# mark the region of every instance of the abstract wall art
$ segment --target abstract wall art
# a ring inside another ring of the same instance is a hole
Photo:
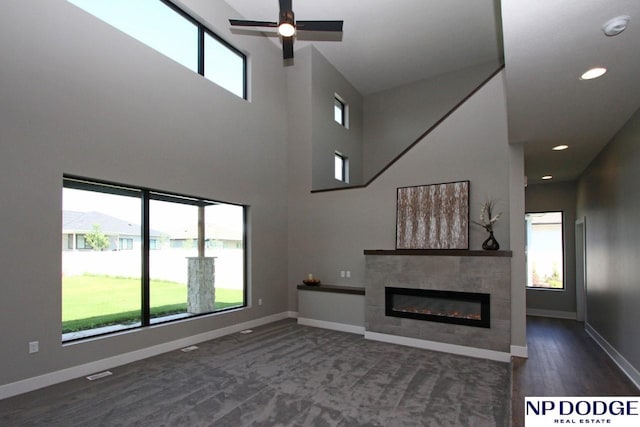
[[[397,188],[397,199],[396,249],[468,249],[469,245],[468,237],[469,221],[469,181]]]

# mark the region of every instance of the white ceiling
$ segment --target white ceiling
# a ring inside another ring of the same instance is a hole
[[[314,46],[364,95],[447,72],[494,60],[498,55],[499,44],[496,32],[494,0],[292,0],[296,20],[344,20],[342,41],[313,41]],[[278,21],[278,0],[225,0],[243,18],[261,21]],[[303,40],[304,32],[299,33],[293,49],[298,49],[311,43]],[[313,36],[323,36],[315,32]],[[273,42],[280,43],[275,37]]]
[[[555,180],[575,179],[640,106],[640,54],[640,0],[541,0],[535,1],[503,0],[504,37],[510,136],[510,141],[525,143],[525,168],[530,182],[539,182],[542,175],[551,174]],[[629,15],[631,20],[627,29],[617,37],[606,37],[601,28],[606,21],[620,15]],[[582,81],[578,78],[585,70],[596,66],[606,67],[610,71],[598,80]],[[571,147],[563,152],[552,152],[551,148],[558,144],[567,144]]]
[[[640,85],[637,80],[640,75],[640,0],[502,0],[502,23],[496,16],[497,0],[292,0],[295,17],[302,20],[345,20],[341,41],[313,41],[314,46],[364,95],[451,71],[494,60],[502,53],[497,32],[503,31],[510,141],[525,145],[525,169],[530,183],[539,182],[542,175],[551,174],[555,180],[574,180],[640,105]],[[278,0],[226,0],[239,14],[231,18],[276,21],[278,16]],[[600,28],[608,19],[619,15],[628,15],[632,18],[628,29],[617,37],[606,37]],[[610,69],[604,77],[593,81],[579,81],[579,74],[593,66],[604,66]],[[551,146],[567,143],[571,148],[563,152],[552,152]],[[295,44],[296,49],[308,45],[301,34]]]

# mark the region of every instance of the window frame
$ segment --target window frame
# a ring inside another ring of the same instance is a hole
[[[134,248],[133,242],[133,238],[127,237],[119,237],[118,240],[118,250],[133,250]]]
[[[529,243],[526,230],[526,219],[525,222],[525,240],[526,246],[525,261],[525,265],[527,272],[527,277],[525,281],[525,290],[549,292],[563,292],[567,290],[566,281],[565,232],[565,212],[562,210],[542,210],[538,211],[526,211],[524,216],[531,214],[538,214],[559,213],[561,216],[561,228],[560,233],[561,233],[562,265],[562,270],[561,274],[562,278],[562,288],[543,287],[529,286],[528,283],[529,249]]]
[[[343,183],[348,184],[349,180],[349,176],[348,175],[349,171],[348,164],[348,157],[344,155],[338,151],[334,151],[334,178],[338,181]],[[335,173],[336,169],[335,164],[338,159],[341,163],[341,173],[342,179],[338,178]]]
[[[86,243],[86,234],[82,233],[77,233],[79,234],[75,234],[75,245],[74,249],[79,250],[92,250],[91,246]],[[79,245],[81,241],[82,245]]]
[[[348,104],[342,97],[335,93],[334,96],[334,101],[333,105],[334,109],[334,122],[338,124],[347,130],[349,128],[348,119]],[[336,108],[340,108],[340,121],[336,120]]]
[[[142,187],[138,187],[107,181],[64,174],[62,188],[68,188],[119,195],[132,196],[140,198],[141,204],[141,281],[140,285],[142,296],[140,309],[141,313],[140,325],[116,331],[89,335],[80,338],[62,339],[63,344],[117,334],[121,332],[192,319],[205,316],[248,308],[248,248],[248,213],[249,207],[246,205],[199,197],[173,193]],[[151,309],[150,292],[151,288],[150,263],[150,252],[156,248],[151,247],[150,224],[150,218],[149,214],[150,200],[161,200],[198,206],[217,204],[223,204],[241,207],[243,216],[242,245],[243,252],[242,259],[243,288],[242,292],[243,300],[241,305],[220,309],[205,313],[192,314],[184,318],[164,320],[151,317]],[[62,283],[59,284],[62,290]]]
[[[187,20],[197,26],[198,30],[198,73],[205,78],[205,61],[204,57],[205,45],[205,32],[218,41],[230,50],[242,58],[243,66],[242,76],[243,86],[242,91],[243,91],[241,99],[248,100],[247,86],[247,58],[245,54],[215,33],[202,23],[193,17],[169,0],[158,0],[165,4]],[[232,93],[232,92],[222,86],[217,85]],[[216,84],[214,80],[206,79]]]

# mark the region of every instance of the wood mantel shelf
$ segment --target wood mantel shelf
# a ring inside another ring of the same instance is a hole
[[[311,285],[299,284],[296,289],[303,290],[320,292],[337,293],[359,295],[365,295],[365,287],[358,287],[344,286],[323,284],[317,285]]]
[[[500,250],[496,251],[474,250],[444,249],[397,249],[393,250],[375,249],[364,250],[364,255],[403,256],[401,255],[418,256],[470,256],[493,257],[512,257],[512,251],[506,251]]]

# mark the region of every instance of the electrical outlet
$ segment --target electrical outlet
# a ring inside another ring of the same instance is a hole
[[[340,277],[343,278],[345,277],[345,271],[341,271],[340,273]]]
[[[32,341],[34,342],[29,342],[29,352],[30,354],[39,352],[39,341]]]
[[[258,305],[261,306],[262,304],[262,300],[260,297],[258,300]]]
[[[349,278],[351,277],[351,273],[350,271],[346,271],[346,277]]]

